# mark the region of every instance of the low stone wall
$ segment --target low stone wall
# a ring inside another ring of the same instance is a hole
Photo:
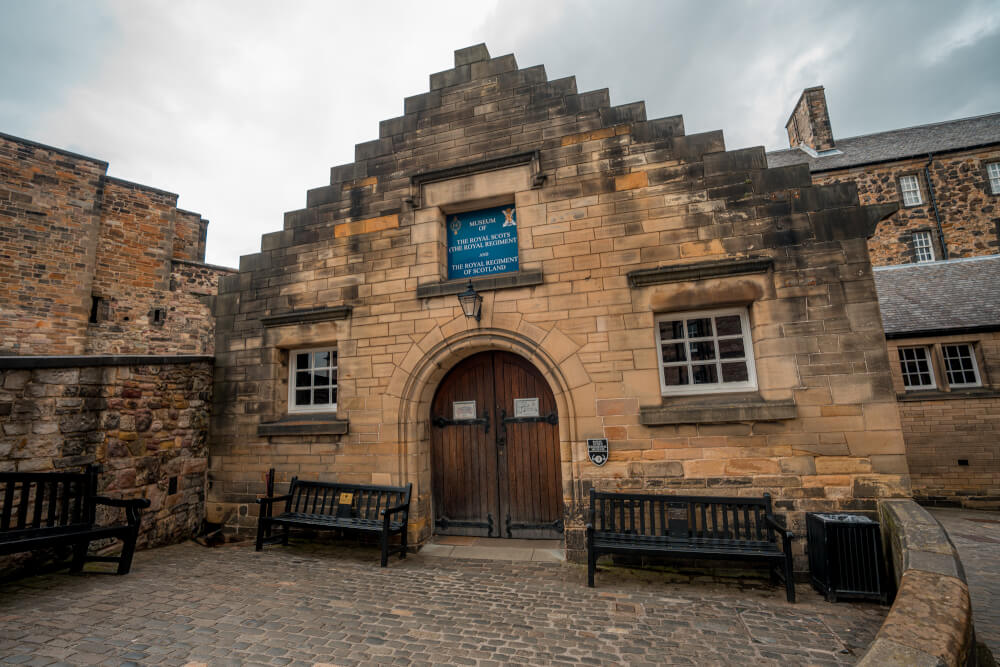
[[[879,505],[883,537],[896,581],[897,593],[893,605],[876,638],[858,664],[869,667],[895,665],[911,667],[949,665],[975,666],[975,646],[970,595],[963,568],[957,552],[942,527],[932,515],[912,500],[882,500]]]
[[[152,505],[143,515],[139,547],[159,546],[192,537],[200,529],[205,513],[208,427],[213,375],[213,357],[82,356],[78,357],[0,357],[0,471],[44,471],[77,470],[93,462],[102,465],[99,492],[115,497],[146,497]]]

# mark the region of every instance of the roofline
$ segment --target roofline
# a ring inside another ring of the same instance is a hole
[[[822,156],[813,158],[806,153],[806,160],[795,164],[807,164],[810,168],[810,173],[816,174],[834,172],[868,166],[877,165],[924,157],[928,155],[946,155],[964,151],[980,149],[992,146],[1000,146],[1000,140],[985,143],[975,144],[926,153],[924,152],[902,155],[890,158],[853,163],[834,167],[820,168],[814,168],[809,159],[822,160]],[[797,146],[790,148],[767,152],[766,155],[795,151],[804,152]],[[843,156],[848,154],[842,151]]]
[[[973,333],[982,333],[987,332],[1000,331],[1000,323],[965,327],[931,329],[927,329],[908,331],[885,332],[886,339],[894,339],[958,335]]]
[[[6,133],[0,132],[0,137],[12,141],[61,154],[66,156],[91,162],[103,166],[106,170],[109,164],[108,162],[53,146],[34,141]]]
[[[929,262],[877,266],[873,267],[873,271],[882,271],[912,269],[919,267],[923,267],[949,265],[959,263],[992,260],[1000,260],[1000,254],[992,254],[967,257],[960,257],[943,260],[937,260]]]
[[[1000,117],[1000,112],[990,112],[992,113],[982,114],[975,116],[966,117],[917,125],[908,127],[898,128],[865,134],[842,138],[841,140],[855,139],[893,132],[918,129],[948,124],[981,119],[993,116]]]
[[[818,90],[825,90],[821,84],[820,86],[815,86],[803,89],[796,101],[788,118],[784,126],[787,130],[788,126],[792,121],[795,112],[798,108],[799,104],[805,95],[806,93]]]
[[[158,188],[112,176],[105,176],[106,180],[131,189],[140,189],[153,192],[160,194],[169,196],[174,198],[175,200],[179,198],[178,194]],[[176,200],[174,204],[176,208]]]

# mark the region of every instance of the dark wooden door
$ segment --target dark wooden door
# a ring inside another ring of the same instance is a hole
[[[562,494],[556,406],[551,390],[537,369],[520,357],[506,352],[487,352],[472,356],[457,365],[443,380],[432,403],[432,471],[436,532],[440,534],[527,538],[553,538],[562,534]]]

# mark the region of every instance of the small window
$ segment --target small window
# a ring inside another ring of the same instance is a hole
[[[165,322],[166,318],[166,308],[155,308],[151,310],[150,318],[151,324],[158,326],[162,326]]]
[[[995,162],[987,165],[987,172],[991,194],[1000,194],[1000,162]]]
[[[104,300],[98,296],[92,296],[91,310],[89,316],[89,323],[95,324],[100,322],[103,308]]]
[[[913,244],[916,262],[920,263],[927,262],[931,262],[935,260],[934,252],[931,233],[927,231],[919,231],[913,233]]]
[[[756,389],[756,379],[747,312],[744,308],[727,310],[661,315],[657,319],[660,365],[661,389],[663,394],[687,394],[713,392],[742,391]]]
[[[898,353],[904,387],[909,390],[935,389],[936,385],[931,365],[929,350],[925,347],[900,347]]]
[[[976,387],[982,385],[972,344],[945,344],[941,346],[941,350],[947,382],[951,388]]]
[[[903,203],[903,205],[908,207],[922,204],[922,200],[918,180],[915,175],[906,175],[900,177],[899,182]]]
[[[324,349],[296,350],[290,351],[289,412],[324,411],[335,411],[337,404],[337,351],[334,347]]]

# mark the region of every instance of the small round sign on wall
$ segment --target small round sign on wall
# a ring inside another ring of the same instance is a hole
[[[609,449],[608,440],[604,437],[599,439],[588,439],[587,444],[588,458],[597,466],[602,466],[608,461]]]

